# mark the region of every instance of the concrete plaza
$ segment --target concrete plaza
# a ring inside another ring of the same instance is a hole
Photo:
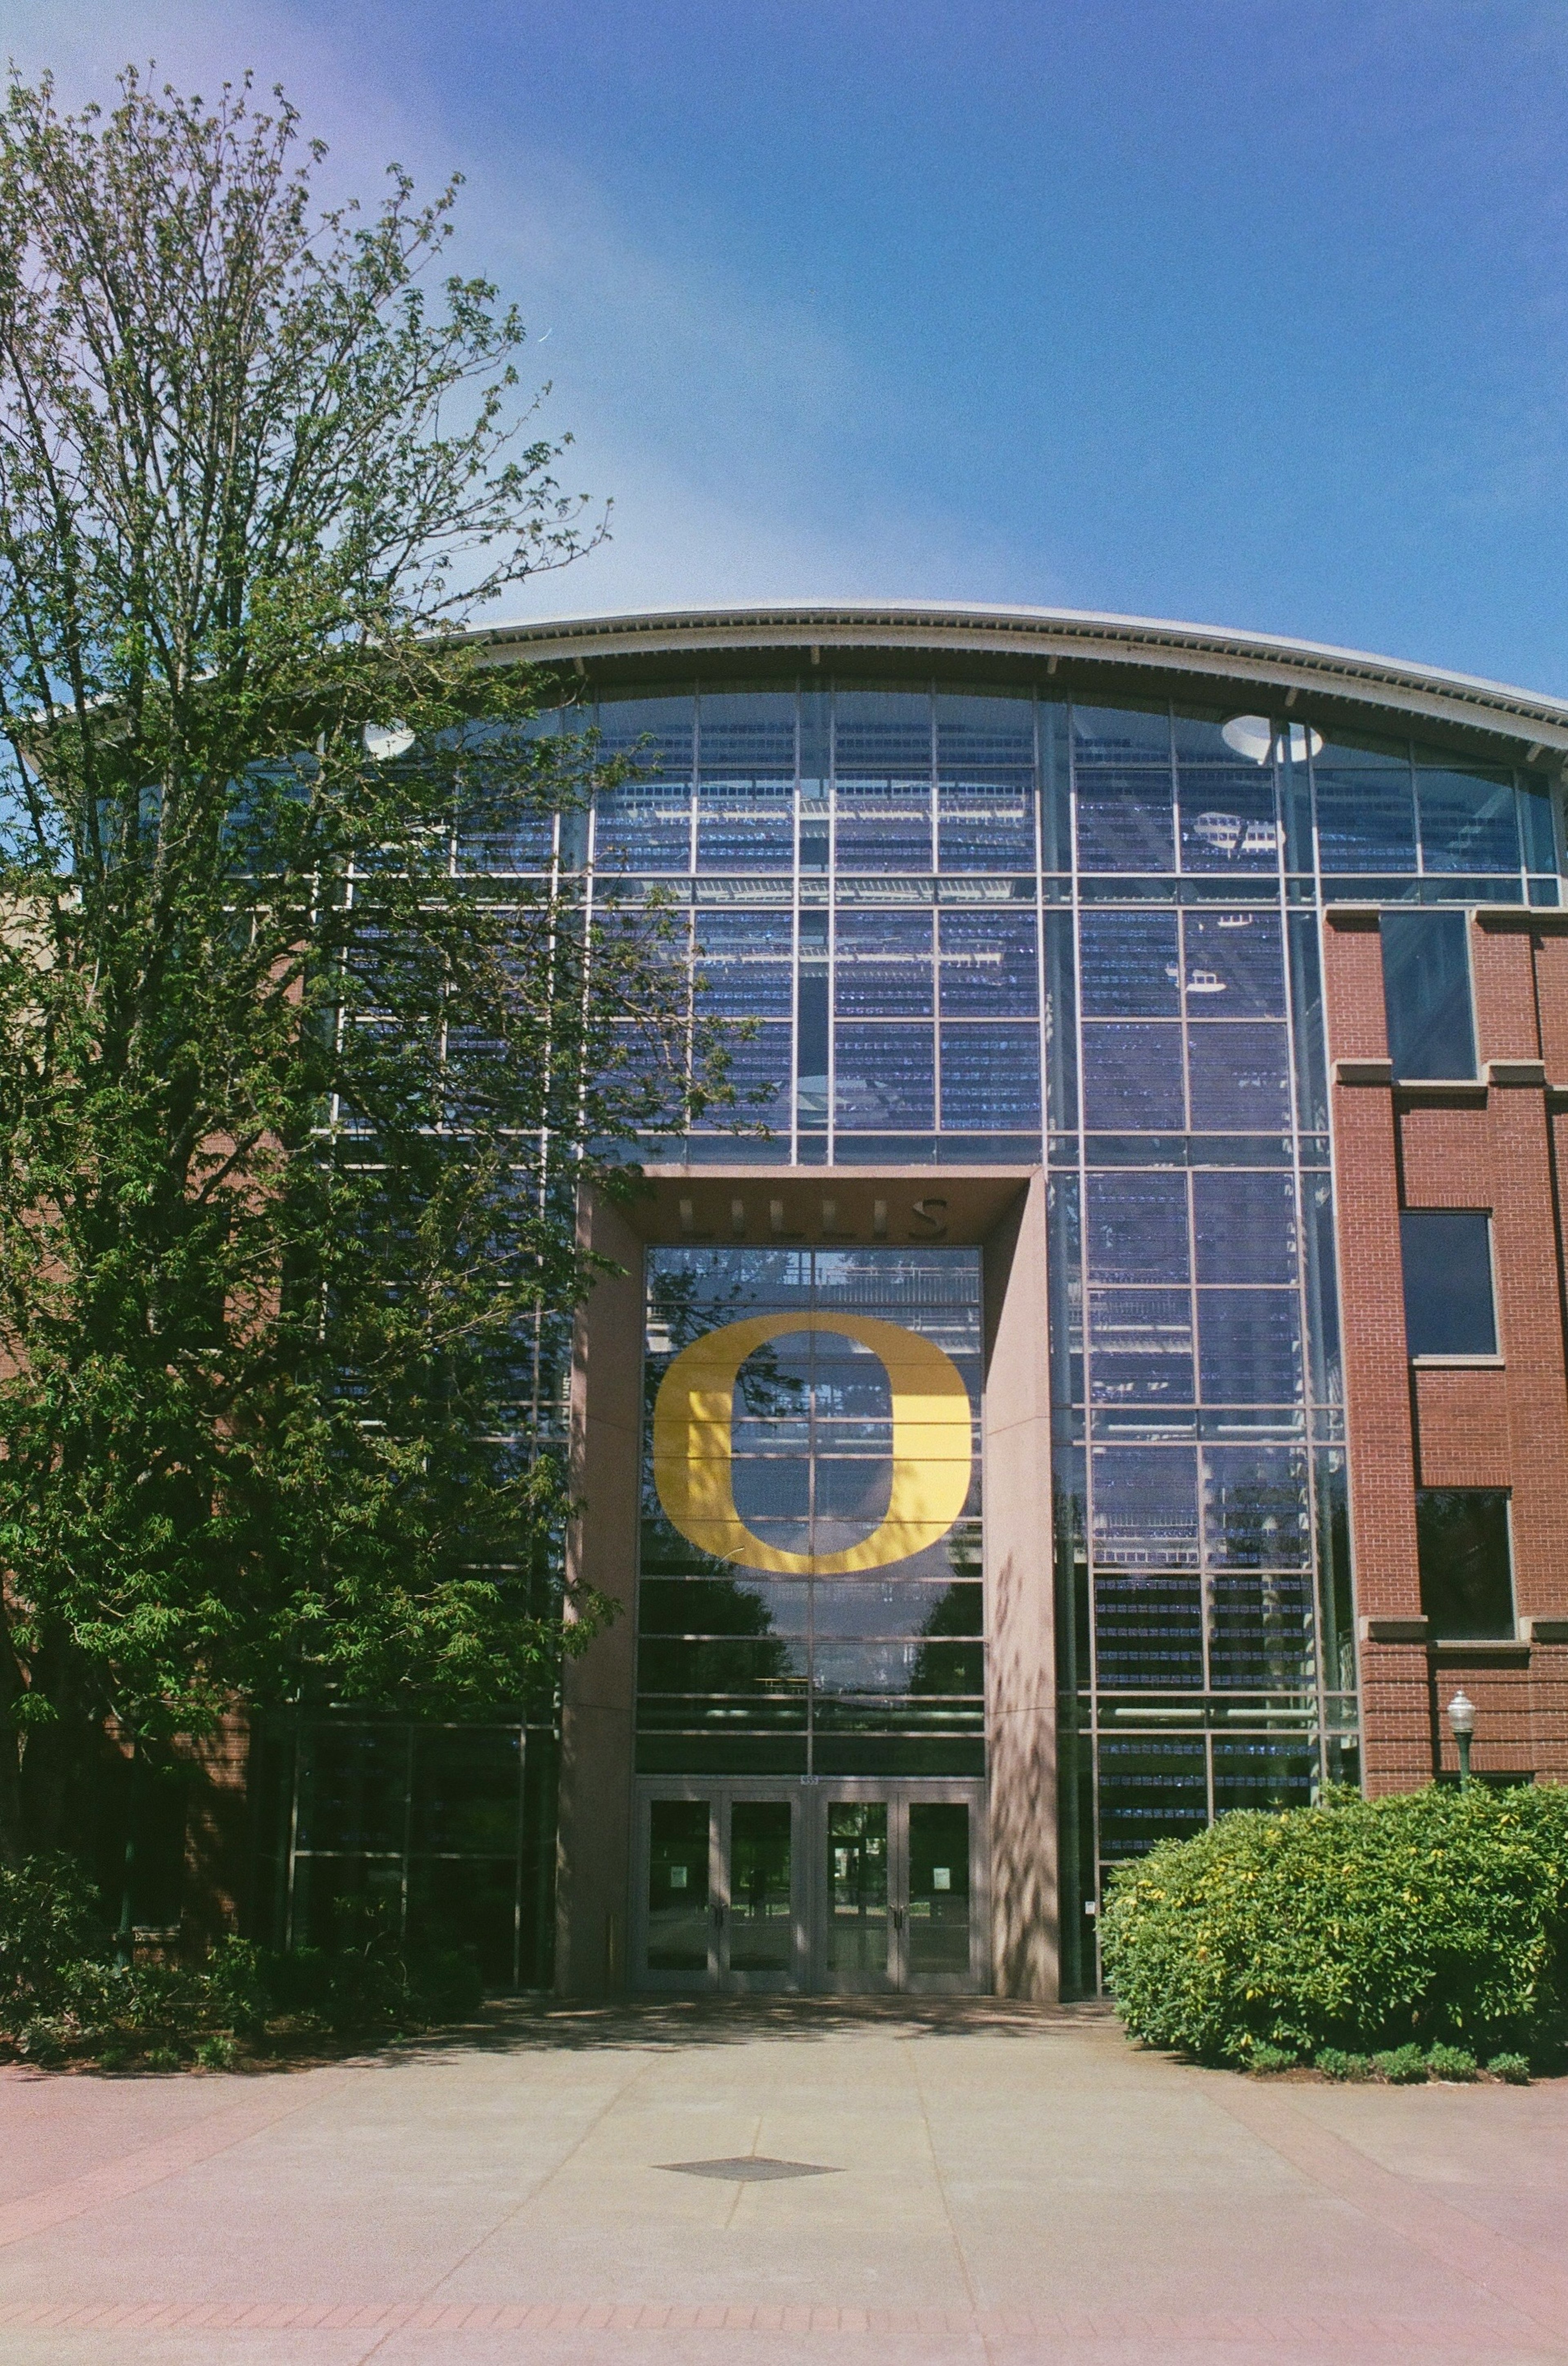
[[[340,2066],[268,2074],[114,2077],[0,2070],[0,2358],[6,2366],[405,2366],[585,2365],[756,2366],[1060,2360],[1081,2366],[1198,2360],[1322,2366],[1428,2360],[1568,2360],[1568,2085],[1394,2090],[1242,2079],[1133,2051],[1103,2015],[968,2002],[858,2005],[825,2000],[495,2007],[477,2028]],[[766,2159],[817,2173],[737,2174]]]

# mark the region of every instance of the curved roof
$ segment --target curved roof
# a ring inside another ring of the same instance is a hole
[[[1568,759],[1568,702],[1483,679],[1287,637],[1068,609],[911,602],[808,602],[655,611],[479,626],[474,639],[532,662],[565,664],[609,680],[711,669],[732,672],[790,654],[812,663],[853,653],[904,670],[913,659],[964,659],[1014,679],[1063,676],[1061,684],[1113,700],[1115,688],[1235,704],[1255,691],[1278,713],[1374,729],[1377,715],[1442,726],[1491,742],[1491,752],[1534,763]]]

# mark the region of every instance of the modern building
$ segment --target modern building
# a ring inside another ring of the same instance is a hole
[[[418,1921],[477,1935],[494,1977],[588,1992],[631,1989],[979,1989],[1044,1999],[1095,1985],[1095,1913],[1109,1868],[1229,1808],[1306,1803],[1327,1782],[1397,1790],[1454,1770],[1444,1705],[1461,1688],[1477,1703],[1475,1767],[1485,1778],[1568,1778],[1568,1416],[1562,1197],[1568,1181],[1568,924],[1560,794],[1568,704],[1456,675],[1274,637],[1054,611],[815,604],[554,622],[490,634],[498,656],[570,669],[607,751],[636,750],[640,776],[534,845],[493,850],[492,867],[581,869],[591,897],[662,896],[734,1045],[744,1109],[656,1151],[634,1211],[584,1207],[586,1234],[622,1271],[595,1289],[562,1372],[582,1513],[575,1565],[624,1607],[529,1721],[481,1729],[323,1722],[263,1752],[251,1780],[280,1927],[308,1934],[334,1896],[379,1883]]]

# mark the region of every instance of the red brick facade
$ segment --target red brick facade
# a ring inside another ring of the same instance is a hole
[[[1457,1765],[1442,1707],[1461,1685],[1476,1703],[1476,1771],[1568,1779],[1568,1396],[1562,1207],[1568,1150],[1568,916],[1484,908],[1470,922],[1480,1082],[1396,1087],[1387,1054],[1377,915],[1356,907],[1327,913],[1325,941],[1352,1526],[1362,1677],[1366,1788],[1374,1793],[1413,1787]],[[1503,1486],[1511,1495],[1518,1640],[1485,1644],[1432,1643],[1422,1618],[1414,1508],[1417,1486]],[[1399,1223],[1402,1208],[1486,1209],[1492,1216],[1500,1358],[1413,1369],[1406,1347]]]

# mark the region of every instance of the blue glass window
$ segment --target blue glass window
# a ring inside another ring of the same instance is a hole
[[[763,1024],[753,1036],[730,1038],[725,1045],[729,1063],[727,1082],[735,1089],[735,1105],[711,1112],[701,1122],[706,1128],[762,1124],[788,1129],[790,1121],[789,1092],[790,1067],[791,1031],[788,1025]]]
[[[1423,1489],[1417,1495],[1417,1539],[1422,1609],[1430,1621],[1433,1640],[1511,1639],[1516,1631],[1507,1492],[1478,1489]]]
[[[1174,727],[1178,770],[1178,796],[1182,870],[1191,873],[1271,871],[1279,866],[1281,837],[1276,810],[1271,738],[1260,738],[1260,760],[1241,755],[1226,742],[1218,726],[1178,715]]]
[[[1351,748],[1330,743],[1320,750],[1313,763],[1316,803],[1319,862],[1322,872],[1400,873],[1417,868],[1415,819],[1409,757],[1405,749]]]
[[[1162,1839],[1187,1837],[1202,1830],[1209,1818],[1204,1741],[1142,1737],[1136,1739],[1105,1739],[1099,1744],[1100,1845],[1102,1857],[1109,1862],[1140,1856]]]
[[[697,1007],[704,1016],[789,1018],[793,1000],[792,915],[788,909],[699,912],[696,928],[698,965],[707,987]]]
[[[900,688],[841,686],[834,699],[834,763],[838,774],[899,774],[929,777],[932,754],[932,706],[929,693]]]
[[[1188,1270],[1186,1178],[1182,1174],[1134,1172],[1091,1173],[1087,1179],[1086,1262],[1092,1278],[1110,1284],[1161,1280],[1186,1281]]]
[[[1169,873],[1174,866],[1170,719],[1167,714],[1073,708],[1072,724],[1080,867],[1089,872]]]
[[[1491,1251],[1491,1220],[1484,1211],[1416,1209],[1401,1212],[1401,1233],[1407,1351],[1409,1355],[1493,1355],[1496,1349]]]
[[[1092,1540],[1096,1562],[1105,1567],[1169,1569],[1197,1566],[1198,1522],[1195,1458],[1189,1448],[1095,1447],[1092,1452]]]
[[[1284,1016],[1285,979],[1281,922],[1277,913],[1255,910],[1190,912],[1183,916],[1186,1007],[1189,1018],[1204,1020]]]
[[[1198,1292],[1201,1390],[1205,1404],[1238,1406],[1289,1406],[1303,1400],[1304,1383],[1299,1304],[1295,1292],[1287,1290],[1214,1289]]]
[[[942,1008],[947,1016],[1033,1017],[1038,1010],[1038,969],[1036,919],[1032,910],[1004,907],[977,909],[946,908],[939,915]]]
[[[834,1008],[841,1017],[930,1017],[934,1008],[932,917],[929,910],[841,910],[837,919],[834,972]]]
[[[1290,1568],[1303,1565],[1308,1558],[1309,1530],[1305,1454],[1292,1448],[1225,1446],[1207,1448],[1204,1456],[1204,1508],[1206,1558],[1213,1566],[1237,1568]]]
[[[1551,790],[1539,775],[1524,774],[1519,782],[1519,811],[1527,870],[1538,873],[1556,873],[1558,865],[1555,828]]]
[[[1091,1360],[1090,1402],[1104,1406],[1122,1403],[1191,1404],[1193,1401],[1193,1367],[1191,1300],[1186,1290],[1092,1289],[1089,1294]]]
[[[1137,1572],[1110,1572],[1096,1577],[1094,1591],[1097,1674],[1102,1689],[1172,1689],[1202,1686],[1204,1676],[1202,1586],[1197,1573]]]
[[[931,830],[931,792],[928,778],[878,779],[839,772],[835,794],[836,859],[840,870],[852,873],[929,873],[933,866]]]
[[[1215,1687],[1266,1691],[1298,1691],[1313,1681],[1311,1578],[1282,1572],[1252,1574],[1217,1574],[1209,1583],[1211,1681]]]
[[[974,771],[958,778],[944,773],[938,783],[938,841],[940,868],[946,873],[1032,873],[1036,865],[1033,772],[995,771],[983,776]]]
[[[1247,1809],[1273,1812],[1311,1804],[1318,1774],[1316,1754],[1311,1746],[1260,1736],[1219,1738],[1214,1745],[1215,1815]]]
[[[1468,957],[1467,921],[1463,912],[1417,911],[1384,912],[1381,921],[1382,954],[1390,1056],[1397,1078],[1473,1078],[1476,1060]]]
[[[1182,1129],[1182,1029],[1173,1023],[1085,1022],[1082,1029],[1082,1086],[1084,1123],[1087,1130],[1114,1132],[1174,1132]]]
[[[942,1069],[942,1125],[947,1129],[1003,1132],[1038,1128],[1040,1121],[1039,1039],[1036,1024],[944,1024],[941,1034]]]
[[[1193,1177],[1196,1273],[1200,1283],[1287,1283],[1296,1279],[1297,1229],[1294,1186],[1292,1177],[1256,1170],[1199,1172]]]
[[[880,1026],[845,1023],[836,1030],[834,1121],[841,1127],[901,1129],[929,1127],[935,1119],[935,1080],[931,1028],[913,1024]]]
[[[1462,770],[1424,759],[1417,750],[1416,778],[1423,869],[1431,872],[1462,873],[1516,872],[1521,867],[1512,772],[1485,768]]]
[[[1283,1025],[1249,1024],[1189,1026],[1188,1056],[1193,1126],[1195,1131],[1270,1132],[1288,1127],[1290,1117],[1288,1044]]]
[[[1083,912],[1080,924],[1082,1009],[1086,1018],[1178,1017],[1181,1007],[1176,915],[1163,912],[1105,910]]]

